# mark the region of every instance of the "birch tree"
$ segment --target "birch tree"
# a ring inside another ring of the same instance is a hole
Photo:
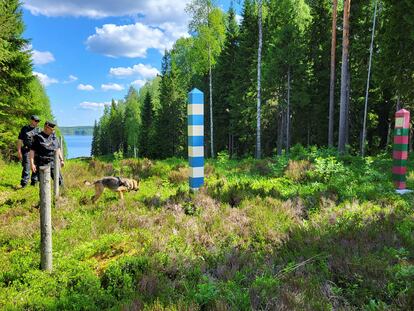
[[[221,51],[225,38],[224,14],[220,9],[214,6],[211,0],[194,0],[188,4],[186,11],[193,17],[189,24],[190,32],[195,36],[193,53],[194,52],[197,57],[194,57],[196,70],[201,74],[208,72],[209,80],[209,106],[210,128],[210,151],[212,159],[215,155],[214,148],[214,130],[213,109],[212,68],[216,62],[216,60]]]
[[[261,68],[262,46],[262,0],[258,0],[258,32],[259,36],[258,43],[258,54],[257,77],[257,117],[256,150],[256,158],[259,159],[261,158]]]

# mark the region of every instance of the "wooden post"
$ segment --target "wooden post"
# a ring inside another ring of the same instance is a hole
[[[56,150],[55,149],[54,156],[54,197],[56,201],[58,199],[60,195],[59,190],[59,183],[60,169],[60,165],[59,152]]]
[[[409,131],[410,121],[410,112],[404,109],[401,109],[395,113],[395,126],[394,133],[393,156],[393,166],[392,171],[394,184],[397,189],[401,191],[406,189],[406,176],[407,170],[408,148]]]
[[[51,196],[50,173],[50,166],[42,166],[39,168],[40,180],[40,218],[41,240],[41,270],[52,271],[52,236],[51,213]]]
[[[193,89],[188,95],[189,102],[187,107],[188,117],[188,147],[189,169],[189,186],[191,191],[197,191],[204,183],[204,96],[202,92],[197,89]]]
[[[64,149],[63,140],[63,136],[61,136],[60,139],[60,147],[63,159],[65,157],[64,154]]]

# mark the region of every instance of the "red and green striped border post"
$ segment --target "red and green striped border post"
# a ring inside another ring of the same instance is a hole
[[[393,166],[392,171],[393,179],[395,186],[397,190],[402,190],[406,189],[406,176],[407,168],[408,148],[409,132],[410,116],[410,112],[404,109],[401,109],[395,113],[395,126],[394,130],[393,153]]]

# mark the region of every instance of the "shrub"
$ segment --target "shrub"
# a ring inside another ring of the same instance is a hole
[[[290,160],[288,165],[285,171],[285,176],[290,179],[296,182],[301,182],[305,180],[308,172],[311,168],[312,167],[310,162],[306,160]]]
[[[168,175],[168,179],[171,183],[175,184],[179,184],[188,181],[189,171],[188,173],[188,168],[182,167],[177,170],[175,170],[171,171]]]

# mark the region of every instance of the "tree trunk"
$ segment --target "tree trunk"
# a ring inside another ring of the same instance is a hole
[[[347,118],[347,97],[348,93],[347,90],[349,71],[348,73],[349,53],[349,18],[350,12],[351,0],[344,0],[343,28],[343,38],[342,57],[341,80],[341,89],[340,112],[339,128],[338,151],[342,155],[345,151],[347,124],[346,120]]]
[[[208,55],[209,65],[209,93],[210,113],[210,134],[211,152],[211,156],[213,159],[215,155],[214,150],[214,146],[213,127],[213,109],[212,90],[212,76],[211,53],[211,49],[209,45]]]
[[[290,65],[288,68],[288,73],[287,77],[288,79],[287,102],[287,107],[286,126],[286,153],[289,153],[290,143],[290,98],[291,80],[291,76]]]
[[[370,50],[369,61],[368,70],[367,81],[365,99],[364,113],[363,126],[362,138],[361,147],[361,156],[364,157],[365,153],[366,128],[367,111],[368,103],[369,89],[371,70],[373,47],[375,31],[376,23],[377,7],[378,1],[376,0],[375,5],[373,21],[373,24],[371,38]]]
[[[262,42],[262,1],[260,0],[258,2],[258,28],[259,32],[258,49],[258,53],[257,76],[257,123],[256,144],[256,159],[261,159],[261,64]]]
[[[277,153],[279,156],[282,155],[283,145],[283,137],[284,121],[283,123],[284,117],[283,108],[279,107],[278,120],[278,127],[277,148]]]
[[[330,88],[329,107],[329,111],[328,142],[328,146],[331,147],[333,146],[334,119],[334,98],[335,76],[336,52],[336,38],[337,16],[337,0],[333,0],[332,23],[332,30],[331,53],[331,58],[330,81]]]
[[[346,98],[346,117],[345,122],[346,120],[345,129],[346,129],[345,134],[345,145],[349,145],[349,141],[350,121],[350,101],[351,83],[351,79],[350,70],[349,57],[347,62],[348,66],[347,75],[347,84],[346,89],[347,93]]]

